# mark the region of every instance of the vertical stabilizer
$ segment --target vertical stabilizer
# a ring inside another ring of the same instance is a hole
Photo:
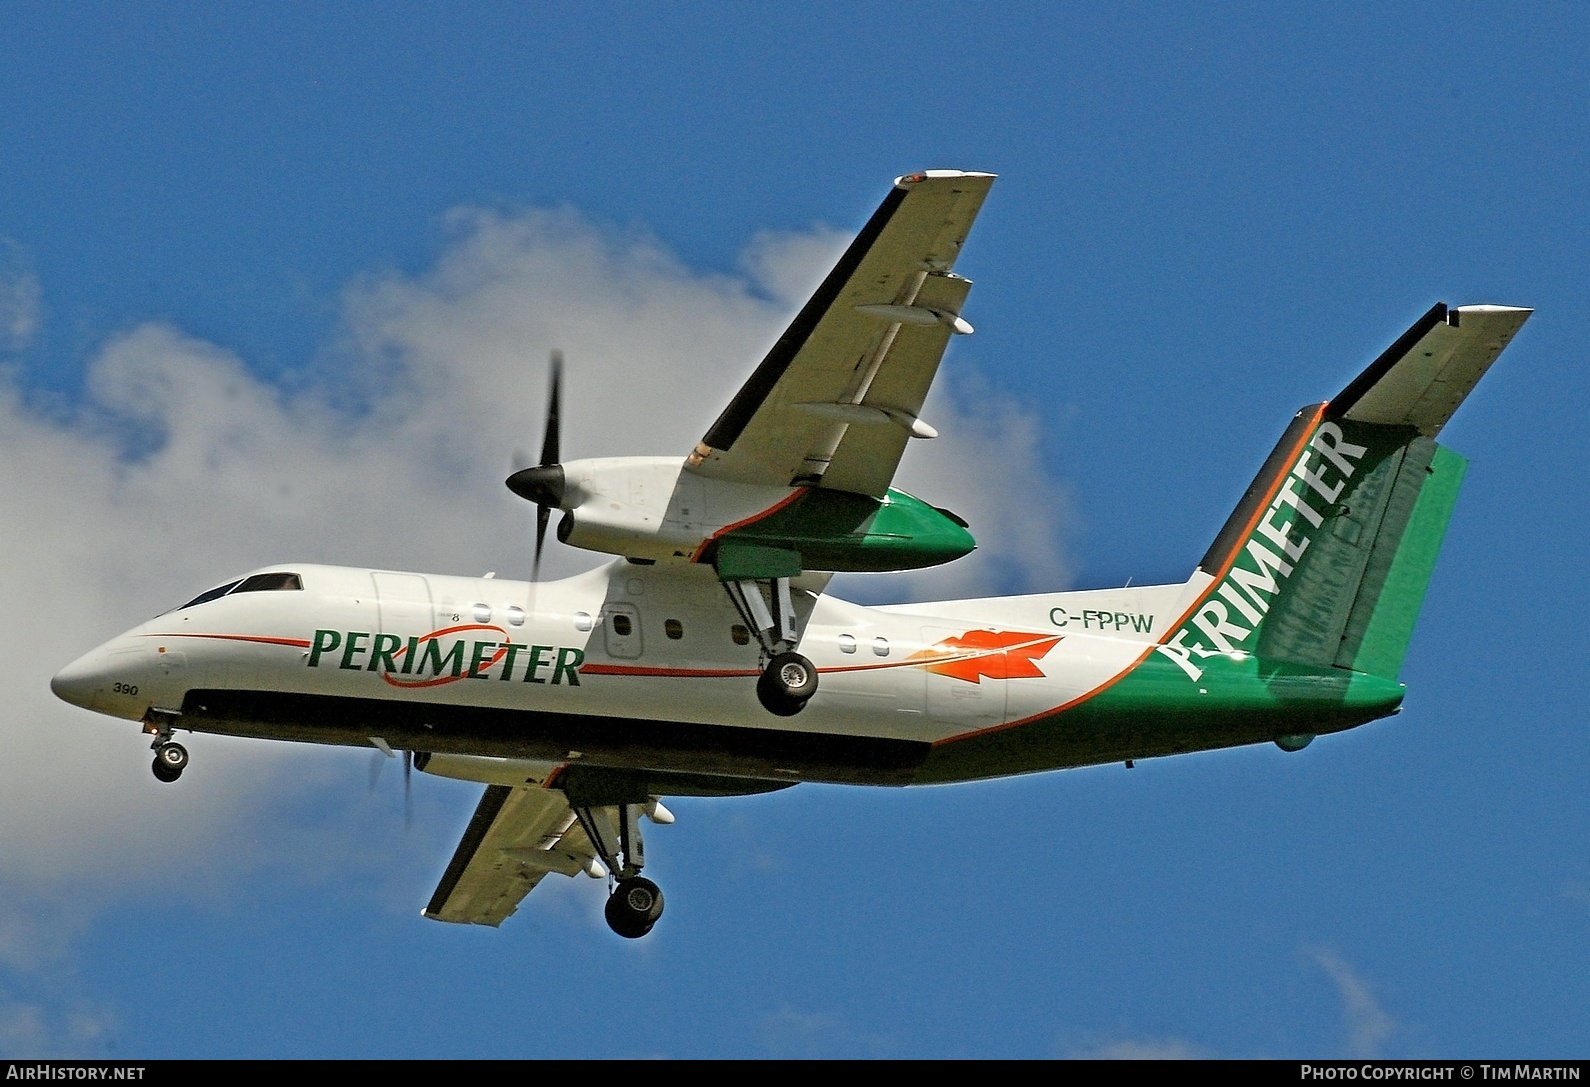
[[[1453,310],[1438,304],[1333,400],[1300,411],[1200,564],[1200,574],[1209,579],[1184,621],[1161,648],[1191,674],[1204,655],[1246,653],[1268,661],[1320,668],[1337,667],[1394,679],[1400,669],[1467,463],[1433,439],[1531,312],[1484,305]]]

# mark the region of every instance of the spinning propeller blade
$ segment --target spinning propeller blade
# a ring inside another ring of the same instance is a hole
[[[410,830],[412,826],[413,811],[412,790],[412,776],[414,761],[414,754],[412,750],[405,749],[403,753],[404,767],[404,795],[405,831]]]
[[[541,465],[546,466],[559,463],[560,435],[561,387],[563,367],[563,355],[561,350],[555,349],[551,352],[550,363],[550,381],[549,400],[541,459]]]
[[[515,471],[505,482],[515,494],[538,505],[532,581],[539,581],[539,568],[551,511],[562,502],[565,485],[564,471],[560,463],[561,395],[563,356],[561,350],[553,349],[550,360],[549,397],[540,465]]]
[[[532,574],[532,582],[539,582],[539,571],[543,550],[545,537],[551,511],[549,507],[542,506],[537,509],[537,522]]]

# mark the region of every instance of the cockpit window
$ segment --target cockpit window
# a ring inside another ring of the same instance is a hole
[[[258,591],[299,590],[303,588],[300,577],[295,573],[265,573],[251,576],[239,583],[233,591],[238,593]]]
[[[184,610],[214,600],[231,593],[286,590],[302,590],[303,586],[299,575],[295,573],[274,572],[253,575],[245,579],[235,580],[207,591],[174,610]]]
[[[203,593],[186,603],[176,610],[181,610],[214,600],[226,594],[239,585],[241,581],[235,580],[207,591]]]

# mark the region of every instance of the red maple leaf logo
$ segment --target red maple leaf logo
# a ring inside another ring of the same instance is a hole
[[[998,632],[990,630],[974,630],[959,636],[942,640],[914,654],[902,663],[918,665],[933,673],[977,684],[984,677],[995,679],[1041,678],[1044,674],[1037,664],[1062,638],[1058,636],[1043,636],[1020,632]]]

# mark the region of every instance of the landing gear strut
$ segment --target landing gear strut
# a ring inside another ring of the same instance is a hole
[[[760,584],[752,580],[723,582],[725,589],[749,628],[754,631],[767,661],[757,683],[758,698],[768,711],[779,716],[793,716],[801,711],[817,689],[818,671],[810,660],[796,651],[795,615],[788,576],[770,579],[772,609],[764,598]]]
[[[145,733],[155,737],[150,746],[155,753],[151,770],[158,781],[168,783],[176,781],[188,765],[189,756],[185,747],[172,739],[174,714],[163,712],[152,711],[145,718]]]
[[[614,932],[627,939],[637,939],[649,933],[662,913],[664,904],[662,892],[654,882],[639,875],[644,864],[644,848],[639,821],[642,814],[650,809],[651,805],[627,803],[609,807],[575,807],[574,812],[591,843],[615,880],[604,912],[607,922]]]

